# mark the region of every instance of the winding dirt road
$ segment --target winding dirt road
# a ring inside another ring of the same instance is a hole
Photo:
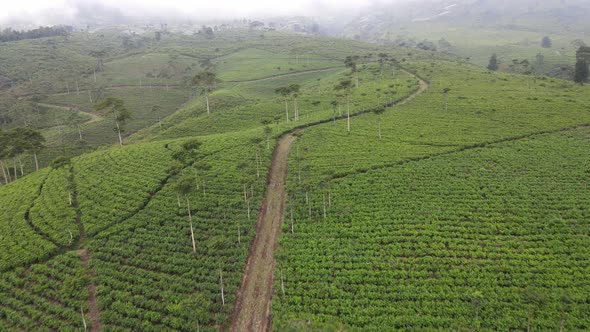
[[[278,245],[284,214],[286,198],[285,186],[287,177],[289,152],[292,144],[296,138],[295,134],[304,129],[298,128],[280,138],[274,151],[268,176],[266,195],[260,209],[256,227],[256,235],[250,248],[249,255],[240,287],[238,291],[230,330],[235,332],[252,331],[271,331],[270,311],[274,288],[274,278],[275,260],[273,254]],[[419,79],[419,86],[415,92],[395,104],[400,105],[407,103],[428,88],[428,84],[411,73],[404,70],[403,71]],[[357,116],[368,112],[368,111],[353,115]],[[345,116],[337,119],[344,120]]]

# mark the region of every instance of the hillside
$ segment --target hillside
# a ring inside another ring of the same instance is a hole
[[[299,34],[252,31],[224,31],[212,37],[165,34],[160,41],[107,30],[101,33],[15,42],[1,46],[13,50],[0,56],[3,64],[53,39],[61,53],[77,53],[78,67],[63,67],[59,54],[39,61],[38,78],[27,81],[27,67],[13,67],[1,73],[20,83],[2,91],[3,97],[26,105],[2,128],[9,130],[26,120],[42,131],[48,146],[40,156],[42,168],[34,172],[30,155],[18,155],[27,170],[23,176],[15,160],[5,160],[11,182],[0,187],[0,330],[176,331],[343,330],[347,331],[420,330],[590,330],[588,237],[590,182],[590,87],[555,78],[489,71],[448,54]],[[124,125],[124,142],[119,146],[113,115],[94,110],[108,96],[121,98],[132,116]],[[219,79],[212,90],[196,92],[190,81],[195,74],[209,70]],[[104,39],[99,69],[89,45]]]
[[[426,2],[410,2],[402,4],[379,4],[362,13],[345,27],[342,34],[346,37],[375,42],[382,44],[414,48],[426,48],[454,54],[482,67],[486,67],[492,54],[497,54],[502,70],[519,73],[527,72],[572,80],[576,51],[580,46],[590,43],[587,32],[590,27],[587,18],[590,14],[590,4],[586,1],[490,1],[484,0],[470,1],[440,1],[435,0]],[[549,37],[551,44],[542,46],[543,37]],[[528,63],[526,68],[520,65],[525,59]]]

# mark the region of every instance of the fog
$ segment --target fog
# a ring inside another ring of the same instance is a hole
[[[42,25],[69,24],[82,24],[86,22],[120,22],[148,19],[182,19],[194,21],[203,21],[219,19],[254,18],[261,18],[273,16],[300,15],[315,17],[327,15],[331,16],[357,13],[376,4],[388,4],[412,1],[410,0],[295,0],[286,1],[266,0],[246,1],[242,0],[220,0],[216,1],[194,0],[79,0],[18,0],[4,3],[0,15],[0,26],[31,27]]]

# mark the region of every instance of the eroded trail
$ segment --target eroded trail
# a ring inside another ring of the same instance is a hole
[[[274,275],[274,267],[275,261],[273,255],[274,251],[278,245],[284,213],[286,193],[285,186],[287,175],[287,161],[291,145],[295,138],[294,134],[288,134],[280,139],[274,153],[268,177],[268,188],[259,215],[256,228],[256,236],[251,247],[243,279],[236,300],[232,322],[231,331],[267,331],[270,326],[270,307],[273,293]]]
[[[256,236],[250,249],[247,263],[235,303],[231,326],[231,331],[239,332],[246,331],[267,331],[271,329],[270,309],[273,295],[275,262],[273,254],[278,245],[284,214],[286,195],[285,186],[287,177],[288,157],[292,143],[296,139],[295,134],[304,129],[296,129],[281,138],[275,148],[269,172],[266,196],[259,213],[256,228]],[[418,79],[420,85],[414,92],[398,102],[384,105],[388,107],[405,104],[428,89],[428,84],[410,72],[402,70]],[[371,112],[368,110],[351,115],[351,117]],[[344,116],[336,120],[345,120]],[[328,119],[324,122],[329,122],[333,119]]]

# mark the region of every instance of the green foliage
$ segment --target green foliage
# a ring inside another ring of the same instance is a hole
[[[60,156],[52,161],[50,165],[52,167],[50,168],[56,169],[63,168],[67,166],[71,165],[71,159],[63,156]]]
[[[45,67],[27,87],[60,94],[30,99],[23,109],[46,101],[54,114],[87,114],[67,122],[67,128],[54,127],[44,130],[49,147],[75,146],[86,139],[92,147],[115,142],[110,119],[126,121],[130,142],[149,141],[113,149],[105,148],[73,159],[60,158],[48,168],[0,188],[0,330],[82,330],[80,308],[88,313],[88,277],[73,249],[87,248],[104,330],[167,331],[226,330],[253,238],[275,138],[300,126],[290,159],[287,210],[294,212],[294,235],[287,220],[277,256],[285,282],[285,297],[276,292],[273,307],[274,326],[281,330],[346,330],[429,329],[524,330],[530,305],[534,330],[556,329],[562,316],[567,330],[585,330],[589,325],[587,318],[586,224],[588,171],[585,162],[588,128],[538,136],[539,132],[557,130],[590,122],[588,88],[559,80],[492,73],[461,63],[435,60],[443,56],[420,51],[392,50],[356,42],[274,33],[219,31],[214,36],[163,34],[158,42],[139,36],[74,34],[68,43],[55,40],[60,49],[42,67],[56,65],[63,75]],[[194,98],[174,112],[188,96],[192,78],[199,72],[214,113],[206,117],[205,98]],[[405,105],[398,103],[419,88],[417,80],[399,68],[400,64],[431,83],[430,89]],[[0,65],[31,44],[45,52],[37,41],[21,41],[10,47],[0,46]],[[353,130],[348,135],[341,111],[345,93],[350,96]],[[300,119],[286,123],[284,103],[298,103]],[[0,70],[27,78],[28,68]],[[65,153],[59,149],[48,149],[45,161]],[[220,267],[225,289],[225,306],[220,299]],[[59,52],[73,52],[71,68],[58,60],[71,58]],[[92,112],[93,106],[109,115],[105,119]],[[81,93],[74,92],[74,80],[80,81]],[[353,75],[362,84],[353,89]],[[194,225],[195,250],[190,239]],[[343,59],[353,72],[341,67]],[[87,42],[103,43],[94,49]],[[78,124],[85,139],[78,139]],[[440,106],[448,100],[448,113]],[[336,66],[341,68],[302,72]],[[66,81],[72,91],[63,92]]]
[[[35,229],[46,236],[53,242],[62,247],[73,245],[78,239],[80,235],[79,229],[76,223],[76,211],[73,205],[74,191],[70,182],[71,174],[69,168],[61,167],[50,172],[45,181],[40,194],[34,202],[29,214],[31,223]]]
[[[498,60],[496,54],[493,54],[490,58],[487,68],[489,70],[494,71],[498,70]]]
[[[590,73],[589,66],[586,61],[582,59],[577,61],[575,67],[574,82],[582,84],[588,80],[589,74]]]
[[[27,215],[32,204],[39,195],[40,188],[48,174],[48,170],[42,170],[0,188],[0,235],[0,272],[19,265],[28,264],[48,257],[49,253],[53,252],[57,248],[54,244],[45,239],[34,231],[27,221]]]
[[[106,228],[131,216],[149,200],[150,194],[154,192],[162,185],[161,181],[168,176],[167,171],[171,160],[170,151],[164,148],[164,143],[152,143],[129,146],[120,149],[100,151],[82,156],[74,161],[74,168],[78,192],[79,207],[83,216],[83,222],[86,233],[91,236]]]
[[[246,134],[200,137],[200,152],[195,169],[190,166],[183,169],[180,174],[171,178],[153,197],[144,209],[107,230],[96,235],[90,246],[93,256],[93,267],[99,282],[98,299],[102,312],[101,317],[104,329],[115,329],[120,326],[132,330],[158,330],[195,331],[197,324],[203,331],[218,330],[231,317],[237,289],[241,280],[248,253],[249,246],[254,236],[255,208],[260,206],[265,183],[264,177],[256,174],[256,149],[260,148],[250,143],[253,136]],[[190,201],[197,252],[193,254],[185,200],[176,200],[180,188],[182,193],[186,192]],[[219,284],[219,266],[220,262],[225,286],[225,306],[222,305]],[[262,152],[259,159],[261,169],[268,168],[271,151]],[[175,150],[192,141],[190,139],[168,143]],[[249,217],[245,197],[252,208]]]
[[[89,282],[89,278],[81,263],[79,255],[74,252],[67,252],[43,263],[31,265],[28,269],[17,269],[3,273],[0,279],[0,295],[2,299],[2,306],[0,306],[0,324],[3,330],[12,331],[27,330],[46,331],[57,330],[80,331],[84,330],[81,313],[82,308],[85,314],[85,320],[90,328],[91,322],[88,314],[88,293],[86,288]]]
[[[541,43],[541,47],[544,48],[551,48],[552,46],[552,41],[548,36],[544,36],[542,39]]]
[[[529,307],[533,311],[531,329],[546,330],[557,329],[562,322],[566,329],[587,329],[590,321],[585,313],[589,283],[585,269],[588,253],[587,241],[579,235],[587,231],[586,213],[590,195],[585,184],[589,179],[585,154],[589,131],[587,127],[476,148],[418,161],[408,161],[398,166],[352,174],[330,182],[331,203],[325,219],[323,215],[322,196],[325,191],[312,186],[308,203],[300,192],[292,194],[295,224],[293,234],[284,226],[279,260],[284,276],[285,296],[277,296],[273,304],[273,311],[277,324],[301,315],[313,315],[321,321],[338,318],[355,330],[408,329],[456,330],[460,329],[503,330],[526,329]],[[563,319],[561,306],[564,288],[578,295],[565,308],[567,318]],[[553,181],[544,180],[549,173]]]
[[[221,83],[221,80],[217,79],[216,74],[210,71],[204,71],[195,75],[192,79],[192,86],[193,86],[209,94],[214,89],[217,84]]]

